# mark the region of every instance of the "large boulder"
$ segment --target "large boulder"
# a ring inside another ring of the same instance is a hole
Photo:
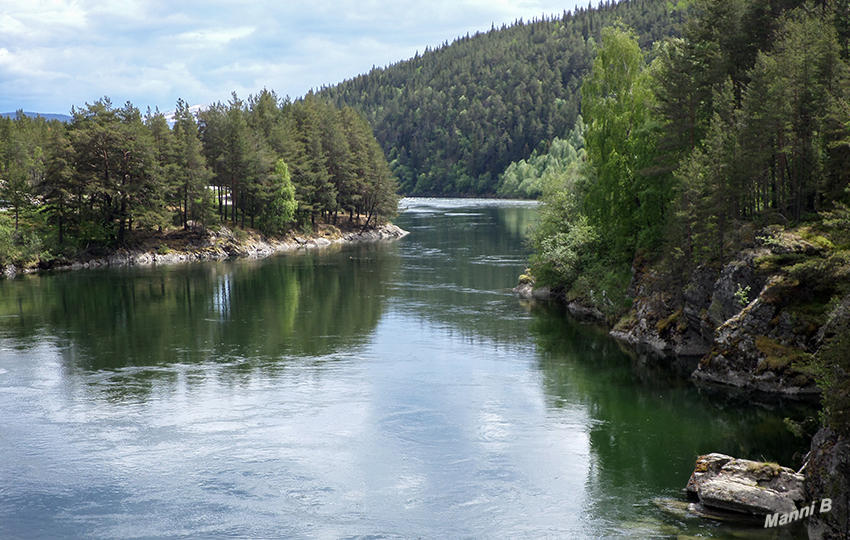
[[[713,453],[699,456],[695,464],[695,469],[687,485],[686,489],[690,497],[698,499],[701,504],[708,507],[754,515],[784,514],[794,511],[804,499],[803,485],[805,478],[791,469],[774,464],[735,458],[724,454]]]
[[[822,428],[813,439],[807,465],[805,488],[807,499],[818,501],[829,499],[831,503],[831,511],[827,513],[820,513],[813,515],[808,524],[808,535],[811,540],[845,540],[850,538],[850,440],[827,428]]]

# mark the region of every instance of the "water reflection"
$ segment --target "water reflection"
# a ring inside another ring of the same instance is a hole
[[[44,276],[33,279],[0,281],[0,339],[22,351],[47,338],[58,350],[70,373],[77,370],[114,372],[108,387],[139,394],[151,392],[149,379],[166,379],[174,374],[151,367],[212,362],[233,365],[233,372],[248,371],[258,367],[274,369],[274,364],[291,357],[324,356],[338,350],[352,350],[364,344],[385,310],[388,279],[399,263],[393,248],[363,245],[331,253],[311,253],[259,261],[235,261],[148,268],[111,268]]]
[[[785,428],[783,418],[789,417],[800,422],[814,413],[813,404],[773,399],[760,403],[745,399],[737,400],[726,392],[701,392],[676,369],[637,354],[628,354],[600,328],[565,317],[560,307],[539,307],[532,329],[540,353],[539,368],[543,374],[543,384],[551,406],[555,408],[581,407],[587,410],[591,419],[589,433],[593,464],[588,475],[588,486],[594,506],[587,511],[608,524],[606,535],[632,535],[623,529],[624,524],[634,524],[642,537],[651,529],[662,535],[667,517],[652,508],[652,499],[659,497],[679,498],[699,454],[719,452],[750,459],[774,461],[796,468],[800,467],[808,445]],[[698,521],[687,526],[704,533],[712,525]],[[733,529],[735,536],[743,534],[741,530]]]
[[[714,536],[715,529],[669,521],[650,502],[657,496],[677,496],[699,453],[717,451],[794,463],[788,449],[800,446],[781,429],[782,418],[799,414],[784,404],[756,407],[702,393],[667,369],[625,354],[602,330],[572,321],[559,312],[527,312],[510,291],[525,264],[524,229],[535,213],[528,204],[472,201],[411,201],[397,223],[414,234],[398,242],[262,260],[146,268],[82,271],[0,282],[0,412],[0,538],[27,538],[36,526],[42,538],[230,538],[234,537],[331,538],[673,538],[680,533]]]

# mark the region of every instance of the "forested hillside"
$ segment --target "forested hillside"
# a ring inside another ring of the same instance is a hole
[[[846,2],[815,5],[798,1],[697,0],[683,37],[659,42],[650,56],[639,47],[638,35],[621,24],[604,29],[592,70],[581,88],[587,162],[582,169],[560,177],[558,185],[550,187],[550,221],[537,233],[539,272],[568,287],[596,255],[604,259],[606,267],[630,266],[637,252],[662,253],[684,274],[702,264],[724,264],[739,239],[743,223],[789,224],[821,219],[825,212],[844,212],[850,175],[850,126],[848,50],[850,12]]]
[[[265,90],[243,102],[235,95],[226,103],[216,103],[196,117],[182,100],[177,105],[173,129],[160,112],[144,114],[129,102],[118,109],[106,98],[72,111],[73,119],[67,123],[19,114],[14,118],[0,118],[0,206],[7,211],[0,212],[0,264],[29,264],[57,257],[74,257],[90,249],[113,249],[132,241],[133,234],[193,225],[199,229],[223,222],[235,226],[256,228],[267,234],[283,233],[293,227],[310,228],[318,217],[330,222],[362,216],[366,226],[396,214],[397,184],[365,118],[351,108],[338,109],[311,96],[293,103]]]
[[[580,111],[580,88],[584,76],[589,72],[601,30],[619,20],[636,30],[641,45],[647,52],[658,39],[679,34],[687,3],[662,0],[628,0],[565,13],[562,17],[522,22],[465,37],[407,60],[322,90],[318,95],[338,105],[349,105],[365,113],[400,182],[402,193],[413,195],[495,195],[499,176],[513,162],[529,158],[533,151],[545,152],[554,137],[567,138]]]
[[[649,56],[640,48],[637,33],[619,24],[604,30],[591,71],[581,86],[586,160],[546,186],[541,223],[534,234],[531,275],[522,279],[562,291],[568,300],[606,317],[620,334],[657,347],[692,347],[702,357],[693,377],[752,389],[770,379],[774,392],[817,385],[821,392],[824,425],[847,438],[850,431],[850,256],[850,1],[838,0],[815,3],[796,0],[694,0],[682,38],[662,40]],[[835,520],[846,534],[848,524],[846,504]],[[841,497],[834,487],[814,497]],[[811,471],[825,480],[827,473]]]

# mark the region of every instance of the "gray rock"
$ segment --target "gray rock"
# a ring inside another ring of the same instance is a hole
[[[769,249],[774,254],[803,254],[811,256],[823,254],[824,247],[817,246],[802,238],[796,233],[784,231],[781,227],[769,227],[765,229],[756,237],[758,242]]]
[[[549,300],[551,296],[551,292],[548,287],[534,288],[532,281],[518,284],[512,291],[522,299],[532,301],[532,300],[541,301]]]
[[[714,346],[691,375],[694,379],[767,392],[791,395],[818,394],[819,390],[811,377],[803,375],[790,368],[774,369],[768,361],[770,354],[780,354],[768,349],[807,352],[807,345],[802,337],[795,334],[790,316],[773,304],[772,297],[780,294],[773,291],[784,286],[784,278],[774,275],[762,289],[760,294],[738,313],[718,327],[715,333]]]
[[[743,258],[731,262],[724,267],[714,286],[710,303],[707,314],[713,323],[718,326],[737,314],[760,294],[764,282],[755,276],[754,259],[753,255],[748,255]],[[746,301],[741,303],[745,295]]]
[[[243,243],[237,241],[231,230],[223,226],[217,232],[207,231],[204,238],[185,251],[175,251],[163,254],[150,251],[120,249],[104,258],[74,261],[63,264],[56,264],[52,268],[61,269],[97,268],[103,266],[118,266],[164,264],[172,264],[196,261],[205,261],[222,260],[233,257],[250,258],[263,258],[282,251],[293,251],[299,247],[324,248],[336,243],[351,242],[359,242],[398,239],[410,233],[392,224],[386,224],[371,230],[332,241],[322,237],[309,240],[299,236],[294,239],[295,243],[268,239],[260,240],[251,239]],[[4,277],[14,277],[16,273],[33,271],[28,269],[19,269],[12,265],[0,268]],[[216,244],[215,239],[222,239],[222,243]]]
[[[707,313],[711,304],[718,273],[715,269],[702,265],[693,272],[688,284],[685,288],[683,314],[687,319],[689,328],[700,335],[707,344],[712,340],[715,326],[709,323]],[[703,353],[708,352],[708,346]]]
[[[700,503],[706,507],[757,515],[792,512],[804,499],[803,486],[804,476],[788,468],[774,464],[735,458],[724,454],[713,453],[698,457],[695,465],[695,469],[686,487],[688,493],[698,498]]]
[[[351,242],[368,242],[382,240],[402,238],[410,233],[392,224],[386,224],[373,229],[350,234],[345,236],[345,240]]]
[[[605,317],[602,312],[595,308],[589,308],[577,302],[568,302],[567,308],[571,315],[579,319],[594,321],[605,321]]]
[[[790,513],[797,508],[793,501],[778,492],[741,482],[735,479],[714,479],[703,484],[700,489],[699,496],[701,503],[705,506],[752,514],[763,515],[778,513]]]
[[[821,428],[813,438],[806,466],[805,494],[808,500],[819,501],[831,498],[832,508],[829,513],[817,513],[808,522],[808,537],[813,540],[834,540],[850,538],[850,440],[827,428]]]
[[[527,300],[531,300],[533,297],[533,283],[529,282],[518,284],[513,290],[513,292],[523,299]]]

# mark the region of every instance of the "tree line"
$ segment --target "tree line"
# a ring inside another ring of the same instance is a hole
[[[565,138],[575,125],[580,109],[582,80],[590,69],[601,30],[619,20],[636,29],[641,45],[647,49],[664,37],[679,34],[688,2],[671,3],[666,0],[626,0],[602,3],[597,8],[580,8],[557,17],[536,19],[465,36],[435,49],[429,48],[412,58],[321,90],[318,94],[334,103],[353,107],[365,113],[399,180],[402,192],[409,195],[493,195],[498,191],[501,173],[512,163],[529,158],[534,151],[544,154],[555,137]]]
[[[719,271],[743,249],[782,242],[784,231],[792,227],[809,247],[805,253],[772,254],[753,259],[757,271],[777,275],[782,287],[772,300],[794,321],[793,335],[817,343],[816,333],[850,292],[850,39],[850,3],[846,0],[693,0],[683,35],[659,41],[648,55],[640,47],[637,33],[622,24],[604,28],[592,68],[581,87],[586,160],[548,182],[543,191],[542,221],[533,234],[532,273],[538,284],[563,290],[567,297],[596,307],[613,322],[629,311],[637,272],[653,277],[640,282],[644,296],[660,293],[672,312],[683,304],[690,278],[697,268]],[[840,334],[826,337],[817,357],[789,346],[781,364],[819,377],[827,425],[848,432],[848,338]],[[739,291],[743,306],[749,291]]]
[[[207,227],[220,223],[256,228],[266,234],[281,234],[293,227],[310,227],[319,219],[334,223],[341,219],[365,218],[364,227],[395,215],[397,183],[366,119],[350,107],[336,108],[310,94],[294,102],[278,98],[274,92],[265,90],[242,101],[235,93],[227,103],[218,102],[196,114],[180,99],[171,122],[159,111],[143,113],[131,103],[116,108],[107,97],[73,110],[68,124],[19,114],[14,118],[0,118],[0,204],[8,210],[2,214],[0,248],[7,263],[15,252],[24,259],[68,253],[89,245],[118,246],[127,244],[133,231],[149,231],[172,227]]]
[[[581,86],[587,160],[584,167],[560,178],[550,189],[548,224],[540,228],[536,238],[539,272],[552,282],[568,288],[595,256],[611,268],[629,268],[637,252],[662,252],[685,273],[703,263],[724,264],[742,223],[777,223],[783,225],[817,218],[847,199],[850,182],[850,3],[844,0],[816,4],[792,0],[695,0],[683,37],[661,40],[649,56],[641,49],[636,32],[620,24],[604,29],[592,70]]]

